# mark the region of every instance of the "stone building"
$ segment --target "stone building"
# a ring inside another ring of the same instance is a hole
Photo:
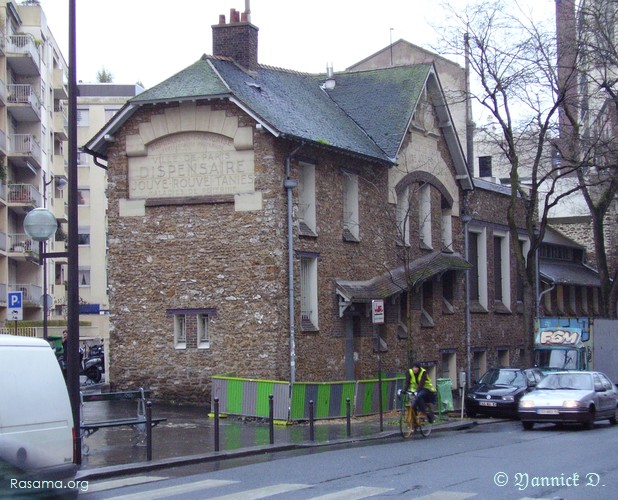
[[[213,29],[213,53],[129,101],[86,145],[84,150],[108,164],[108,216],[111,382],[120,387],[148,385],[166,399],[205,401],[213,374],[296,381],[325,381],[374,377],[379,349],[383,372],[402,373],[413,356],[427,366],[434,377],[450,377],[455,388],[459,370],[481,371],[489,365],[524,363],[527,340],[518,304],[515,262],[510,256],[511,240],[504,219],[509,196],[490,184],[473,185],[434,64],[422,64],[321,75],[299,73],[257,64],[257,31],[246,13],[232,12],[229,24],[223,15]],[[471,320],[466,321],[465,273],[470,267],[474,273]],[[373,301],[383,301],[385,324],[373,324]],[[466,261],[463,215],[467,215],[471,258]]]

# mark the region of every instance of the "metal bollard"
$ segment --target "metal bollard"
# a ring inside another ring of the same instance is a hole
[[[152,461],[152,405],[151,401],[147,401],[146,406],[146,433],[147,455],[147,461]]]
[[[309,404],[309,415],[310,437],[310,441],[314,441],[315,440],[314,431],[314,401],[310,399]]]
[[[269,420],[270,418],[269,424],[270,444],[274,444],[274,415],[273,400],[273,396],[271,393],[269,396]]]
[[[346,421],[347,437],[351,437],[351,410],[350,397],[346,398]]]
[[[216,452],[220,451],[219,434],[219,398],[214,398],[214,447]]]

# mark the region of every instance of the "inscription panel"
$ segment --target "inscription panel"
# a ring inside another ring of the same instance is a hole
[[[189,197],[249,193],[253,193],[255,176],[253,151],[236,151],[232,139],[219,135],[203,132],[186,132],[163,137],[149,144],[147,148],[147,156],[129,157],[129,198],[136,199]]]

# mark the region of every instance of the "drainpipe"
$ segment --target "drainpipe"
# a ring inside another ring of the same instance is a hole
[[[470,302],[470,274],[471,270],[468,268],[465,272],[465,320],[466,342],[466,368],[467,387],[471,387],[471,370],[472,366],[471,345],[471,325]],[[464,212],[464,214],[461,218],[464,224],[464,257],[467,263],[469,261],[469,224],[472,218],[471,216]]]
[[[290,364],[290,380],[289,395],[288,420],[291,420],[291,412],[293,389],[295,381],[295,359],[296,355],[295,350],[295,318],[294,295],[294,250],[293,227],[293,201],[292,192],[298,185],[298,180],[290,178],[291,166],[291,160],[294,156],[302,147],[303,143],[302,143],[286,157],[285,164],[285,177],[284,184],[287,194],[288,257],[288,282],[289,322]]]

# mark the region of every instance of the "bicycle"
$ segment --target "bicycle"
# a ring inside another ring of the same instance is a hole
[[[426,413],[415,411],[413,406],[416,399],[416,394],[408,391],[404,392],[400,390],[398,393],[402,401],[402,403],[399,422],[401,435],[405,439],[410,438],[414,433],[419,433],[424,437],[429,436],[432,430],[432,426]]]

